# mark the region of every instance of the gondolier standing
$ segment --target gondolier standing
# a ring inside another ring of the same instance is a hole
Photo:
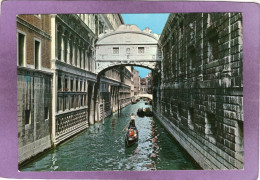
[[[132,128],[136,128],[135,125],[135,115],[136,114],[132,113],[131,118],[128,129]]]
[[[125,141],[127,146],[130,146],[134,144],[134,143],[138,141],[138,131],[135,125],[135,115],[136,114],[132,113],[130,122],[128,128],[126,132]]]

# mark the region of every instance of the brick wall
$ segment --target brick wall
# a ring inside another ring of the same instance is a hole
[[[18,18],[17,25],[17,29],[22,32],[26,34],[26,63],[30,65],[34,65],[34,38],[41,41],[41,66],[46,68],[50,68],[51,66],[50,60],[51,56],[51,51],[50,47],[51,47],[50,26],[50,15],[41,15],[41,19],[33,15],[19,15]]]
[[[163,70],[159,76],[155,74],[155,87],[154,97],[157,96],[154,100],[155,109],[159,118],[173,135],[204,169],[243,169],[243,120],[243,69],[242,50],[243,46],[242,39],[242,17],[241,13],[199,13],[195,14],[171,14],[160,38],[160,42],[163,52],[163,61],[157,68]]]

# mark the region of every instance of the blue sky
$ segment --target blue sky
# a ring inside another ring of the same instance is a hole
[[[162,31],[168,18],[169,14],[165,14],[167,13],[163,14],[121,14],[125,24],[134,24],[138,26],[141,30],[143,30],[147,27],[149,27],[152,31],[152,33],[161,34]],[[139,74],[141,78],[144,78],[150,71],[149,69],[138,67],[133,67],[140,72],[139,73]]]

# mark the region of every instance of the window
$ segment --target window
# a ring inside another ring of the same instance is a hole
[[[21,33],[18,33],[17,42],[18,40],[18,49],[17,47],[18,51],[18,64],[19,66],[23,66],[25,65],[24,61],[25,63],[25,35]]]
[[[217,59],[218,59],[219,50],[218,49],[218,34],[216,29],[212,29],[211,31],[208,31],[209,43],[209,47],[208,51],[209,53],[209,57],[214,60]]]
[[[190,47],[189,47],[190,61],[190,66],[191,68],[195,68],[195,67],[196,63],[195,65],[196,61],[196,51],[194,47],[192,46]]]
[[[139,54],[143,54],[144,52],[144,47],[138,47],[138,52]]]
[[[42,15],[38,14],[33,15],[40,19],[42,17],[40,16]]]
[[[130,48],[126,48],[126,53],[129,54],[130,52]]]
[[[69,91],[68,83],[68,79],[66,77],[65,82],[65,91]]]
[[[73,80],[72,78],[70,85],[70,90],[73,91]]]
[[[81,80],[80,83],[80,91],[84,90],[82,88],[82,84],[83,84]]]
[[[79,96],[81,97],[80,102],[80,106],[81,106],[85,105],[83,104],[84,100],[84,96],[82,95],[83,96]]]
[[[25,110],[25,126],[27,124],[31,124],[31,115],[30,110]]]
[[[78,91],[78,80],[76,80],[76,91]]]
[[[117,47],[118,48],[113,48],[113,54],[119,54],[119,48]]]
[[[45,120],[49,119],[49,108],[48,107],[44,107],[44,118]]]
[[[205,130],[205,134],[211,136],[212,138],[216,138],[217,129],[216,126],[216,118],[215,114],[208,112],[206,114]],[[213,142],[215,142],[215,139],[213,139]]]
[[[35,39],[34,48],[34,55],[35,69],[40,69],[40,56],[41,58],[40,51],[40,42],[36,40]]]
[[[189,128],[193,130],[194,128],[194,108],[189,108],[188,115],[188,124]]]
[[[58,77],[58,91],[62,91],[61,78],[62,77]]]

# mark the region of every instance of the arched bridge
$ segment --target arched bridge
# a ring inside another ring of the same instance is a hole
[[[115,66],[120,65],[130,65],[146,67],[150,69],[154,69],[157,62],[162,60],[161,53],[158,43],[159,35],[155,34],[152,34],[150,29],[148,28],[142,31],[135,25],[121,25],[116,31],[105,34],[101,34],[96,44],[96,73],[98,73],[105,69]]]
[[[152,100],[153,99],[153,95],[151,94],[139,94],[138,93],[137,98],[148,98]]]

